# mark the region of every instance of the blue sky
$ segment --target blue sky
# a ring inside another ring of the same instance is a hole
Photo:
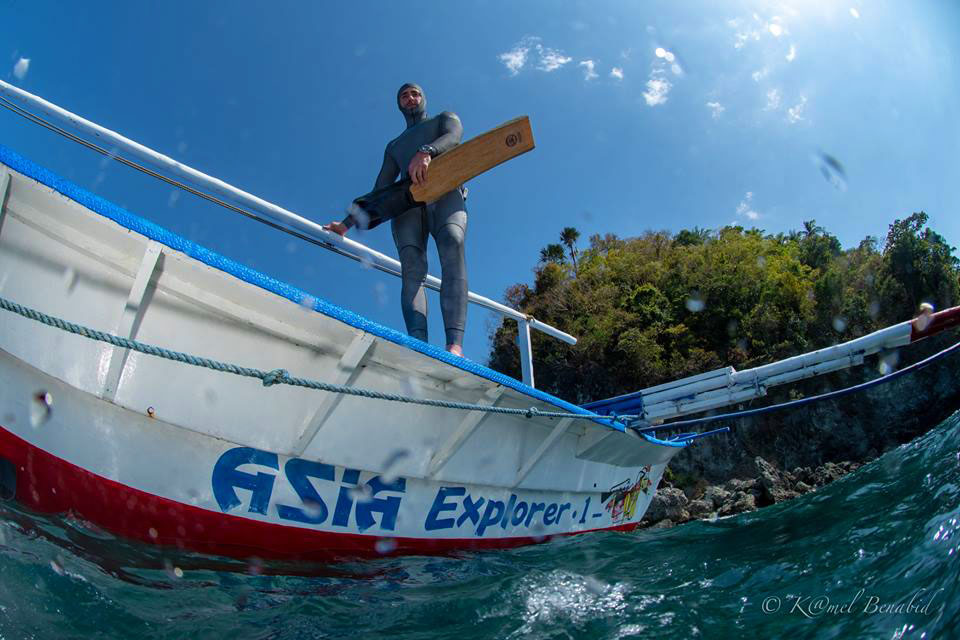
[[[249,2],[77,3],[64,7],[36,0],[0,4],[0,76],[75,113],[306,217],[326,223],[373,185],[385,144],[404,127],[393,98],[398,85],[411,80],[424,86],[430,111],[452,110],[461,116],[467,138],[523,113],[531,116],[537,149],[470,182],[467,254],[471,290],[498,300],[512,283],[530,281],[540,248],[556,240],[562,227],[575,226],[585,239],[594,232],[630,237],[651,229],[715,228],[732,223],[778,232],[801,228],[804,220],[815,219],[850,247],[867,235],[883,237],[890,222],[922,209],[950,244],[960,243],[960,80],[960,8],[950,1],[640,2],[416,2],[392,3]],[[0,142],[109,199],[206,246],[392,327],[401,328],[399,282],[144,177],[5,112],[0,113]],[[494,315],[472,307],[465,346],[467,357],[485,362]],[[393,256],[389,229],[351,236]],[[824,153],[841,162],[846,179],[822,174]],[[431,334],[436,344],[442,339],[438,300],[431,298]],[[439,276],[435,253],[430,270]]]

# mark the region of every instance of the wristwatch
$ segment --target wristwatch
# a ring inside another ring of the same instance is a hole
[[[433,145],[426,144],[419,147],[418,152],[427,154],[431,156],[431,158],[439,154],[437,150]]]

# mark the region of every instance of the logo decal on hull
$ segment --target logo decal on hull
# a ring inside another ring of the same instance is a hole
[[[640,492],[647,494],[652,483],[648,475],[651,469],[649,465],[642,468],[638,475],[636,480],[632,483],[627,479],[615,485],[608,491],[601,493],[601,501],[609,513],[614,524],[619,524],[632,520],[635,514]]]
[[[490,488],[478,495],[476,487],[454,486],[426,487],[411,495],[405,478],[389,477],[300,458],[291,458],[282,463],[278,454],[247,447],[237,447],[225,451],[214,465],[211,478],[213,496],[222,512],[245,512],[296,523],[342,527],[346,531],[362,533],[368,531],[395,532],[402,511],[406,530],[412,525],[421,531],[481,537],[516,536],[544,536],[554,532],[601,525],[597,520],[605,517],[603,510],[595,507],[597,494],[585,495],[583,503],[549,501],[555,492],[512,492]],[[636,507],[636,492],[651,486],[644,472],[631,487],[628,480],[601,495],[601,503],[611,499],[606,508],[619,522],[632,516]]]
[[[331,465],[292,457],[284,465],[285,494],[294,493],[299,504],[287,504],[277,501],[274,505],[276,515],[283,520],[311,524],[324,524],[329,518],[332,525],[342,527],[355,526],[361,533],[376,525],[382,530],[395,531],[402,496],[389,494],[403,494],[406,490],[406,481],[402,477],[387,483],[381,476],[373,475],[361,482],[361,471],[344,467],[337,478],[337,468]],[[279,471],[279,459],[277,454],[246,447],[239,447],[227,451],[220,457],[214,467],[211,480],[215,499],[223,513],[233,510],[243,504],[236,490],[241,489],[250,492],[248,512],[268,515]],[[245,465],[256,465],[264,469],[254,472],[239,469]]]

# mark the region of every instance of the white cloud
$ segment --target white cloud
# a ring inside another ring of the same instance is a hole
[[[790,123],[793,124],[798,122],[804,120],[803,113],[808,99],[804,96],[801,96],[800,102],[787,110],[787,118]]]
[[[750,41],[760,41],[762,37],[769,36],[779,38],[790,33],[780,16],[774,16],[768,21],[764,21],[758,14],[753,13],[753,25],[741,18],[727,20],[727,26],[735,31],[734,48],[741,49]]]
[[[610,72],[610,77],[623,81],[624,75],[623,69],[619,67],[613,67]]]
[[[684,72],[677,59],[676,54],[662,47],[656,47],[654,51],[655,58],[652,63],[649,77],[646,83],[646,90],[642,94],[647,105],[651,107],[661,105],[667,102],[669,93],[674,85],[667,78],[668,70],[676,76],[682,76]],[[622,69],[614,69],[610,75],[617,77],[622,77]],[[615,75],[618,70],[620,75]]]
[[[791,44],[788,53],[785,58],[789,62],[793,62],[796,58],[796,49],[795,45]]]
[[[763,67],[763,68],[752,73],[752,77],[755,82],[758,82],[769,74],[770,71],[768,67]]]
[[[725,111],[725,107],[721,103],[717,102],[707,102],[706,105],[711,111],[711,116],[715,119],[719,119],[720,115]]]
[[[855,8],[851,7],[849,11],[851,16],[856,19],[860,19],[860,14],[858,10]]]
[[[761,215],[753,209],[752,205],[753,195],[754,195],[752,191],[747,191],[745,196],[738,205],[736,209],[736,214],[741,217],[744,217],[752,221],[757,220]]]
[[[781,95],[779,89],[771,89],[766,93],[767,103],[764,109],[770,111],[779,109],[782,101]]]
[[[672,85],[667,79],[657,75],[652,75],[646,84],[647,90],[643,94],[646,104],[651,107],[664,104],[668,100],[668,95]]]
[[[26,75],[29,69],[30,63],[30,59],[21,57],[15,64],[13,70],[13,74],[18,80],[22,80]]]
[[[525,46],[521,43],[509,51],[499,55],[498,59],[505,65],[512,75],[517,75],[521,69],[525,66],[529,51],[529,46]]]
[[[584,80],[589,81],[595,79],[599,76],[595,71],[595,62],[590,59],[579,62],[579,66],[584,68]]]
[[[727,25],[731,28],[735,30],[735,37],[734,48],[741,49],[750,41],[759,41],[761,36],[760,30],[744,24],[744,20],[739,18],[727,20]],[[754,15],[754,20],[758,22],[758,16]]]
[[[553,49],[547,49],[541,48],[538,44],[537,50],[540,55],[540,60],[537,68],[546,72],[551,72],[563,66],[572,61],[572,57],[564,56],[560,51]]]
[[[525,68],[531,56],[531,52],[535,53],[538,59],[535,68],[545,72],[551,72],[562,67],[572,61],[572,57],[566,56],[560,50],[544,47],[541,43],[541,38],[534,36],[529,36],[524,38],[510,50],[498,55],[498,59],[505,65],[512,75],[516,75]]]

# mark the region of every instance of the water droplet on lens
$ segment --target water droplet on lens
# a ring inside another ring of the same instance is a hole
[[[171,578],[178,579],[183,577],[183,572],[181,568],[173,565],[170,560],[164,559],[164,569],[167,575]]]
[[[692,291],[686,302],[686,308],[693,313],[697,313],[704,310],[707,305],[698,291]]]
[[[299,305],[306,311],[313,311],[317,302],[316,298],[310,295],[304,295],[301,299]]]
[[[415,376],[410,376],[402,381],[403,390],[404,394],[413,397],[422,397],[422,387],[419,378]]]
[[[78,278],[76,270],[71,267],[65,269],[63,276],[63,281],[66,292],[68,294],[72,293]]]
[[[155,540],[158,536],[158,531],[154,528],[152,527],[148,529],[148,534],[150,538]]]
[[[834,329],[839,333],[844,332],[847,326],[847,319],[841,316],[836,316],[833,320],[832,324]]]
[[[826,181],[839,191],[844,192],[847,190],[847,179],[844,167],[837,159],[830,155],[825,153],[819,153],[814,156],[815,163]]]
[[[313,500],[303,500],[303,512],[310,520],[318,520],[325,514],[325,507],[318,502]]]
[[[736,319],[731,319],[727,325],[727,333],[731,338],[736,336],[738,332],[738,323]]]
[[[589,575],[585,580],[586,589],[596,595],[604,595],[608,589],[607,585],[601,581]]]
[[[258,557],[254,556],[249,559],[247,567],[248,572],[252,575],[258,575],[262,572],[263,566],[263,561]]]
[[[42,390],[34,394],[31,401],[30,412],[30,422],[32,427],[36,428],[48,421],[52,413],[52,395],[48,392]]]
[[[372,491],[369,485],[364,483],[350,489],[348,493],[352,499],[359,503],[364,503],[372,501]]]
[[[384,463],[381,478],[384,483],[391,484],[397,479],[398,475],[396,468],[400,462],[407,458],[411,455],[410,451],[406,449],[397,449],[392,452]]]
[[[379,306],[383,307],[387,305],[389,300],[387,292],[387,287],[385,283],[378,281],[374,286],[374,294],[377,302]]]
[[[881,355],[878,369],[881,375],[887,375],[895,371],[899,360],[899,351],[891,351]]]
[[[375,544],[375,548],[378,553],[383,554],[388,554],[395,550],[397,546],[396,540],[389,538],[385,538],[383,539],[379,539]]]
[[[756,260],[757,267],[761,269],[763,269],[766,265],[766,258],[763,256],[758,256]]]
[[[204,392],[204,399],[208,404],[213,405],[217,403],[218,398],[215,390],[211,388],[207,388]]]

